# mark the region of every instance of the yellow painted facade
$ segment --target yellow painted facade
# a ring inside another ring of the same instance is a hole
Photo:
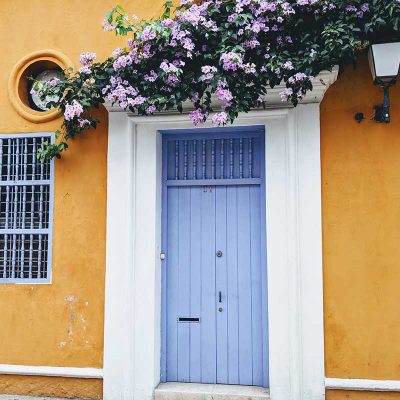
[[[327,94],[321,106],[321,133],[324,281],[326,376],[332,377],[400,380],[400,290],[400,229],[400,83],[392,90],[393,120],[390,125],[380,125],[367,119],[360,125],[353,121],[354,112],[363,111],[367,117],[372,113],[371,106],[381,101],[383,95],[373,86],[366,60],[362,61],[357,69],[348,68]],[[10,364],[101,368],[103,355],[106,195],[107,112],[103,108],[96,113],[101,121],[98,129],[73,142],[62,160],[56,160],[53,251],[53,281],[51,285],[0,285],[0,364]],[[20,116],[11,105],[8,93],[8,78],[15,64],[29,53],[44,49],[56,49],[73,61],[76,68],[81,51],[95,51],[101,60],[124,41],[102,31],[101,24],[105,13],[118,2],[139,16],[148,17],[159,13],[162,1],[73,0],[66,2],[35,0],[1,0],[0,5],[1,18],[0,29],[0,133],[38,132],[53,131],[60,125],[60,119],[42,123],[30,122]],[[102,398],[101,380],[89,379],[4,376],[0,377],[0,393]],[[327,400],[399,399],[400,393],[367,394],[340,391],[327,391]]]
[[[98,129],[72,144],[71,149],[61,161],[56,163],[55,184],[53,250],[53,283],[49,285],[0,285],[0,364],[32,365],[101,368],[103,355],[105,249],[106,193],[107,111],[102,109],[97,113],[101,123]],[[20,116],[11,105],[7,92],[9,75],[18,61],[30,53],[45,49],[54,49],[64,54],[78,67],[79,54],[83,51],[95,51],[100,59],[107,57],[113,49],[124,43],[112,34],[103,32],[101,24],[105,14],[115,5],[115,0],[73,0],[68,2],[33,0],[1,0],[0,5],[1,20],[0,27],[0,72],[0,133],[37,132],[54,131],[60,124],[60,119],[37,124],[28,121]],[[102,397],[101,381],[54,378],[0,376],[0,393],[11,393],[79,397]],[[140,16],[151,16],[159,13],[161,3],[134,0],[120,3]]]
[[[321,141],[322,175],[324,292],[326,373],[327,377],[400,380],[400,309],[398,305],[400,301],[400,267],[399,225],[400,217],[400,85],[394,86],[390,94],[393,108],[392,121],[389,125],[375,123],[369,119],[372,112],[372,105],[382,102],[382,92],[373,85],[367,63],[363,59],[357,69],[349,68],[329,90],[321,106]],[[368,119],[359,124],[352,120],[357,111],[363,112]]]

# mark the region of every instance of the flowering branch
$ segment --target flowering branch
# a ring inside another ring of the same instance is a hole
[[[40,91],[40,97],[55,96],[58,100],[49,105],[58,106],[64,117],[63,125],[57,135],[64,134],[55,145],[49,144],[38,153],[41,159],[57,157],[68,147],[67,141],[91,127],[96,127],[97,122],[90,114],[90,109],[107,101],[145,116],[159,111],[173,109],[183,112],[183,102],[190,101],[194,109],[189,116],[194,125],[200,124],[211,118],[212,123],[218,126],[233,122],[240,112],[246,112],[263,101],[268,89],[282,82],[287,86],[281,93],[282,99],[296,105],[312,87],[313,76],[338,64],[342,66],[355,61],[360,51],[367,47],[369,43],[384,39],[393,40],[399,38],[400,0],[335,0],[212,0],[197,2],[182,0],[177,8],[167,1],[162,16],[152,20],[139,20],[136,16],[129,18],[120,6],[112,8],[103,23],[105,31],[114,31],[119,35],[130,35],[125,49],[116,49],[110,58],[97,64],[95,53],[83,53],[80,58],[81,68],[76,72],[70,70],[64,71],[64,79],[46,84]],[[211,101],[212,94],[222,101],[222,108],[214,111]]]

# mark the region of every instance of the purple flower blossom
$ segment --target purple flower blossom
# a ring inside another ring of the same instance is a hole
[[[189,117],[192,123],[195,125],[204,123],[208,117],[208,113],[203,111],[202,109],[195,109],[195,110],[189,113]]]
[[[369,4],[367,3],[365,3],[361,5],[361,12],[362,10],[365,14],[365,12],[369,12]]]
[[[164,60],[160,65],[160,67],[165,73],[170,74],[178,74],[181,70],[178,68],[172,63],[170,63],[166,60]]]
[[[199,80],[201,81],[210,82],[214,75],[217,71],[217,68],[213,66],[206,65],[206,66],[201,67],[201,72],[202,70],[203,75],[200,76]]]
[[[230,103],[233,99],[233,96],[230,90],[225,88],[226,86],[226,82],[220,81],[218,81],[217,86],[215,93],[218,99],[225,101],[226,103]]]
[[[120,48],[116,48],[112,53],[113,56],[115,57],[121,54],[122,53],[122,49]]]
[[[293,89],[291,88],[285,88],[284,90],[280,92],[280,96],[282,100],[283,101],[287,101],[293,94]]]
[[[212,116],[212,123],[215,127],[216,126],[226,125],[226,124],[228,120],[228,116],[226,112],[222,111],[223,112],[216,113],[216,114]]]
[[[55,87],[60,81],[60,79],[56,77],[54,78],[53,78],[46,82],[46,84],[50,87]]]
[[[87,74],[91,73],[91,69],[90,66],[86,65],[81,67],[80,67],[78,71],[79,71],[79,73],[83,74]]]
[[[155,105],[150,105],[150,106],[146,108],[145,113],[148,115],[152,114],[157,111],[157,109]]]
[[[80,73],[85,74],[89,74],[91,71],[91,67],[93,62],[96,58],[96,53],[87,52],[85,53],[81,53],[80,58],[80,64],[82,65],[79,70]]]
[[[346,11],[351,12],[357,12],[357,8],[353,5],[347,5],[346,7]]]
[[[231,70],[232,71],[236,71],[242,64],[242,57],[237,53],[233,52],[229,52],[227,53],[223,53],[220,58],[220,60],[222,63],[223,69],[227,71]]]
[[[132,64],[132,58],[129,54],[127,55],[122,55],[115,59],[113,66],[114,71],[116,71],[120,70],[120,69]]]
[[[147,41],[151,41],[152,40],[156,37],[156,33],[153,31],[152,30],[151,26],[148,26],[144,28],[141,34],[140,39],[145,42]]]
[[[82,105],[75,100],[73,100],[72,104],[68,104],[65,106],[64,117],[66,121],[70,121],[76,117],[78,117],[83,113],[83,109]]]
[[[283,67],[287,70],[293,70],[294,68],[294,67],[291,61],[288,61],[284,63]]]
[[[80,127],[82,128],[88,125],[90,125],[90,121],[87,119],[83,119],[79,118],[78,121]]]
[[[153,70],[152,69],[149,73],[144,75],[144,79],[145,81],[154,82],[156,81],[158,76],[156,72]]]
[[[96,53],[87,52],[85,53],[81,53],[80,58],[80,64],[84,66],[89,65],[91,65],[96,58]]]

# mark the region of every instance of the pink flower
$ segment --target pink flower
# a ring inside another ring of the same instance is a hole
[[[153,114],[157,110],[155,105],[150,105],[150,106],[146,108],[145,112],[149,115],[149,114]]]
[[[233,100],[233,96],[230,90],[229,89],[225,89],[226,83],[221,81],[218,81],[217,86],[215,93],[218,99],[226,101],[228,103],[232,101]]]
[[[86,65],[83,66],[78,69],[79,73],[84,74],[88,74],[92,71],[91,70],[90,66]]]
[[[227,53],[223,53],[220,58],[224,70],[228,71],[230,70],[235,71],[239,68],[238,67],[242,65],[242,57],[237,53],[233,52],[229,52]]]
[[[227,123],[228,117],[227,113],[225,112],[219,112],[221,113],[216,113],[212,118],[212,124],[215,126],[225,125]]]
[[[282,100],[283,101],[287,101],[293,94],[293,89],[291,88],[285,88],[284,90],[280,92],[280,96]]]
[[[96,58],[96,53],[87,52],[85,53],[81,53],[80,58],[80,64],[84,66],[91,65]]]
[[[73,100],[72,104],[67,104],[65,108],[64,115],[65,120],[69,121],[75,118],[75,117],[79,117],[83,112],[83,107],[75,100]]]
[[[79,125],[81,128],[87,125],[90,125],[90,121],[87,119],[80,119],[79,117],[78,121]]]
[[[190,111],[189,117],[194,125],[201,124],[205,122],[208,116],[208,113],[203,111],[202,109],[197,109],[191,112]]]

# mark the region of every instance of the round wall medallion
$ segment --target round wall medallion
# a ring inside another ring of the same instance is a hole
[[[28,78],[32,77],[39,80],[44,80],[58,75],[62,70],[72,66],[71,60],[63,54],[54,50],[42,50],[27,55],[16,64],[10,74],[8,85],[9,100],[18,114],[27,120],[36,123],[42,123],[55,119],[60,115],[57,109],[48,110],[36,96],[31,94],[32,84],[34,83]]]

